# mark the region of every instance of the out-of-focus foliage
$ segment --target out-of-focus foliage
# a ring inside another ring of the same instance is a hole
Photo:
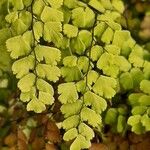
[[[7,11],[7,0],[1,0],[0,3],[0,29],[3,27],[5,27],[6,21],[5,22],[5,17],[8,12]]]
[[[137,43],[143,44],[146,48],[146,49],[150,50],[150,17],[150,1],[148,0],[124,0],[125,5],[126,9],[124,13],[124,17],[125,17],[122,21],[122,25],[129,30],[134,38],[135,39],[139,42]]]
[[[16,80],[12,74],[11,71],[11,59],[6,47],[6,40],[11,37],[11,33],[9,28],[6,23],[5,16],[6,16],[8,12],[7,7],[7,0],[1,0],[0,3],[0,107],[3,109],[5,105],[5,104],[9,103],[7,101],[10,96],[15,92],[16,88]]]

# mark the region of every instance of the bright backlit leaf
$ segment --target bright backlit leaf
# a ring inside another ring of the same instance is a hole
[[[64,83],[59,85],[58,88],[58,93],[60,94],[59,99],[62,104],[63,102],[63,104],[76,102],[77,98],[78,100],[78,95],[76,87],[74,83],[72,82],[68,83]],[[68,90],[71,89],[71,90],[69,93]]]
[[[78,28],[75,26],[69,24],[65,24],[64,27],[63,31],[65,35],[67,35],[68,38],[72,38],[77,36],[78,32]]]
[[[117,83],[115,79],[110,77],[102,76],[100,76],[97,80],[93,87],[93,91],[97,94],[101,96],[109,99],[113,97],[114,97],[114,96],[116,93],[115,89],[117,85]]]

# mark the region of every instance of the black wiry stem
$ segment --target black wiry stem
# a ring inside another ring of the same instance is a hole
[[[33,50],[32,51],[34,55],[35,60],[34,65],[34,70],[33,68],[34,72],[35,76],[36,76],[35,81],[36,92],[36,96],[38,96],[37,87],[37,79],[38,77],[37,72],[36,68],[37,70],[37,64],[38,60],[37,59],[35,49],[37,40],[36,42],[36,40],[34,30],[34,26],[33,28],[34,24],[34,19],[33,6],[35,0],[32,0],[31,7],[31,12],[32,16],[31,27],[33,38],[33,47],[32,45]]]
[[[88,59],[89,59],[87,72],[86,75],[86,79],[85,90],[84,90],[86,93],[86,87],[88,87],[88,74],[90,70],[91,62],[91,50],[93,46],[94,38],[94,28],[97,22],[97,12],[95,15],[95,19],[94,24],[91,31],[92,31],[92,38],[91,43],[89,49],[89,54]]]

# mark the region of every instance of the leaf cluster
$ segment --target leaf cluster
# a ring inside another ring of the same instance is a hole
[[[41,113],[52,108],[59,101],[61,104],[60,110],[63,115],[61,122],[61,126],[65,131],[63,138],[66,141],[71,141],[70,150],[77,150],[86,149],[91,146],[91,141],[95,136],[95,130],[101,133],[105,124],[109,125],[113,128],[115,132],[123,133],[127,126],[131,127],[131,130],[136,133],[143,133],[150,130],[150,109],[149,107],[150,93],[149,89],[150,85],[150,54],[132,38],[129,31],[122,28],[120,21],[125,6],[121,0],[17,0],[11,0],[9,5],[12,6],[9,13],[5,18],[10,27],[0,30],[0,35],[2,35],[1,43],[6,43],[7,52],[9,52],[13,62],[12,66],[12,70],[18,80],[18,87],[20,91],[20,100],[26,103],[27,111],[33,111],[36,113]],[[117,108],[116,106],[117,95],[120,96]],[[130,111],[130,105],[132,108],[131,113],[126,111]],[[125,94],[127,98],[122,98]]]

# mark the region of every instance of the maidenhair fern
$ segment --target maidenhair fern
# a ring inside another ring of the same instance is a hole
[[[149,61],[144,58],[146,54],[141,46],[138,45],[132,38],[129,31],[123,30],[119,22],[124,10],[124,6],[121,0],[10,0],[9,7],[9,14],[5,17],[10,29],[8,33],[6,45],[11,57],[13,60],[12,70],[18,80],[18,87],[21,91],[20,96],[20,100],[27,103],[27,110],[39,113],[45,111],[48,105],[53,105],[58,96],[54,96],[54,92],[59,95],[58,99],[61,103],[61,111],[64,116],[62,123],[62,127],[65,131],[63,138],[66,141],[73,141],[69,150],[77,150],[86,149],[91,146],[91,141],[95,135],[94,131],[102,132],[102,127],[106,124],[112,125],[117,132],[122,133],[128,124],[132,126],[131,130],[136,133],[142,133],[150,130],[149,121],[150,123],[150,110],[149,105],[150,93],[149,88],[150,70],[149,72],[150,65]],[[126,112],[127,108],[123,106],[109,108],[115,97],[129,91],[130,93],[128,100],[132,108],[132,115],[128,120]]]
[[[56,14],[60,12],[61,16],[61,21],[63,17],[62,12],[50,7],[42,1],[43,10],[36,12],[36,7],[39,7],[40,1],[22,1],[16,2],[16,0],[12,1],[14,8],[11,13],[6,16],[6,20],[11,24],[11,30],[15,36],[7,40],[6,45],[10,52],[10,56],[15,60],[13,64],[12,69],[14,73],[19,80],[18,82],[18,86],[21,91],[20,99],[23,101],[28,103],[27,106],[27,111],[34,111],[38,113],[42,112],[46,109],[46,105],[52,105],[54,102],[54,96],[53,98],[54,92],[53,88],[49,82],[55,82],[59,80],[60,74],[60,70],[57,66],[57,64],[60,60],[61,56],[61,53],[59,49],[51,46],[42,45],[40,42],[40,38],[44,38],[45,41],[54,42],[58,42],[55,36],[55,29],[57,33],[57,23],[61,27],[61,22],[59,22],[56,16],[56,20],[52,17],[50,20],[47,13],[52,13]],[[54,32],[50,26],[53,25]],[[50,34],[50,30],[52,33],[54,34]]]
[[[133,93],[129,95],[128,102],[132,107],[131,113],[132,113],[128,120],[128,124],[132,126],[131,130],[136,133],[139,134],[146,133],[144,132],[150,131],[150,125],[149,127],[150,121],[150,91],[149,86],[150,88],[150,81],[148,80],[142,80],[140,83],[140,85],[141,93]]]

